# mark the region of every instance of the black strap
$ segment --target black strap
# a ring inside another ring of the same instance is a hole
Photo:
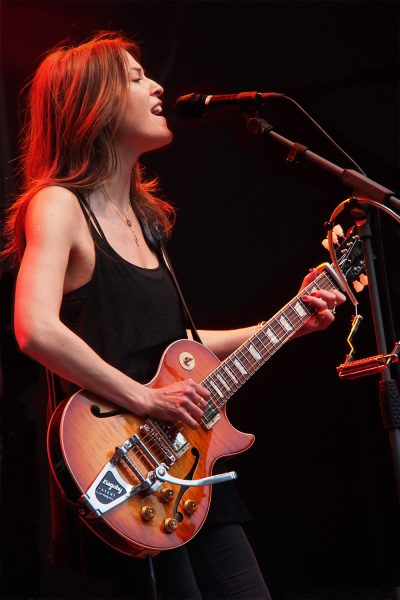
[[[198,333],[191,315],[182,293],[176,277],[170,260],[165,247],[163,240],[161,240],[160,245],[164,260],[169,270],[182,304],[185,313],[189,324],[193,339],[198,342],[202,344],[203,343]]]
[[[46,367],[46,378],[48,394],[48,403],[47,407],[49,419],[54,412],[57,406],[57,397],[55,384],[54,373]]]
[[[173,267],[166,249],[163,232],[160,231],[157,219],[155,219],[152,227],[150,227],[145,218],[144,221],[144,229],[146,233],[151,239],[152,244],[156,240],[164,260],[170,272],[172,279],[177,291],[192,334],[193,340],[203,344],[196,328],[193,320],[176,277]]]

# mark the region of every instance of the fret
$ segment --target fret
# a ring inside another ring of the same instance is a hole
[[[249,351],[252,355],[255,360],[259,361],[263,356],[264,350],[265,350],[264,346],[261,342],[257,335],[254,335],[249,342],[248,347]]]
[[[289,320],[286,316],[282,314],[280,318],[279,317],[279,321],[282,326],[287,333],[291,332],[294,329]]]
[[[273,345],[274,346],[278,344],[280,340],[279,339],[276,335],[274,331],[271,327],[268,327],[265,333],[270,341]]]
[[[233,382],[233,383],[238,384],[239,382],[234,375],[227,365],[223,365],[225,366],[223,367],[228,376]]]
[[[299,300],[298,299],[293,308],[293,309],[298,315],[301,320],[304,317],[308,318],[309,316],[309,314],[306,309],[303,303]]]
[[[271,321],[270,325],[272,325],[273,329],[279,340],[279,344],[275,344],[276,348],[281,347],[287,340],[289,336],[289,332],[285,328],[283,325],[284,321],[280,322],[280,318],[283,316],[282,311],[276,315]]]
[[[338,287],[336,282],[333,278],[329,273],[330,272],[324,272],[321,277],[323,277],[324,283],[327,287],[323,288],[325,289],[331,291],[329,290],[337,289],[337,287]]]
[[[238,370],[236,366],[234,365],[233,361],[234,355],[231,355],[231,356],[227,358],[225,362],[224,367],[226,367],[226,371],[238,387],[239,387],[243,384],[245,380],[243,376]]]
[[[212,410],[217,407],[216,406],[218,399],[215,394],[216,394],[211,382],[212,373],[204,380],[203,380],[202,384],[210,392],[211,396],[210,396],[206,410]]]
[[[247,346],[249,340],[243,344],[236,352],[237,357],[240,361],[247,372],[248,376],[253,374],[257,368],[256,364],[257,364],[254,358],[250,352]]]
[[[285,314],[296,331],[303,325],[310,315],[305,310],[305,308],[303,308],[299,305],[297,306],[296,302],[291,302],[288,306],[287,311],[286,309]],[[301,312],[302,316],[300,316],[299,311]]]
[[[223,377],[218,371],[216,374],[217,378],[225,389],[228,391],[231,389]]]
[[[301,300],[301,295],[308,294],[321,289],[330,290],[338,287],[328,272],[324,271],[312,282],[278,312],[270,320],[228,357],[210,374],[204,379],[203,384],[211,392],[211,397],[203,418],[208,422],[212,420],[228,400],[250,377],[255,372],[281,347],[293,336],[316,311]]]
[[[218,387],[211,378],[210,380],[210,383],[213,388],[220,398],[223,398],[224,396],[220,389]]]
[[[271,341],[267,334],[267,332],[263,330],[260,330],[257,334],[256,333],[257,337],[260,341],[263,336],[265,340],[265,343],[262,342],[264,348],[263,353],[264,357],[268,357],[272,355],[275,352],[274,345]]]
[[[241,387],[249,377],[247,370],[243,366],[241,362],[237,357],[235,352],[226,359],[223,364],[224,371],[226,372],[235,386],[235,391]],[[240,366],[239,370],[238,364]]]
[[[268,342],[267,345],[263,342],[261,336],[264,336],[265,338],[265,334],[261,328],[260,330],[255,334],[254,339],[258,341],[256,342],[258,346],[261,346],[260,350],[264,355],[266,350],[267,354],[269,352],[268,347]]]
[[[243,366],[241,362],[235,357],[232,362],[232,363],[236,370],[239,374],[242,377],[248,374],[246,370]]]
[[[274,333],[277,338],[279,343],[285,338],[287,333],[286,332],[283,326],[280,322],[279,319],[281,315],[281,313],[276,314],[270,321],[270,327]]]

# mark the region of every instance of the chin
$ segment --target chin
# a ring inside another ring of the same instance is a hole
[[[153,140],[153,142],[150,146],[146,152],[159,149],[170,144],[172,142],[173,138],[173,133],[168,129],[166,129],[162,136],[160,136]]]

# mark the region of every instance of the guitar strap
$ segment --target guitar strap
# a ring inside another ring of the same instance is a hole
[[[57,406],[57,398],[55,382],[54,373],[46,367],[46,378],[48,394],[47,411],[47,418],[48,423]]]
[[[188,307],[180,287],[166,249],[164,234],[160,231],[157,219],[154,220],[152,228],[143,214],[141,220],[143,231],[147,240],[151,246],[157,248],[161,254],[167,267],[169,270],[183,308],[187,323],[191,331],[193,339],[199,343],[203,343],[199,335]]]
[[[203,343],[200,337],[196,328],[188,307],[186,303],[178,282],[170,260],[166,250],[164,242],[161,242],[160,245],[164,260],[170,272],[173,281],[181,301],[188,324],[192,334],[193,340],[194,340],[202,344]]]

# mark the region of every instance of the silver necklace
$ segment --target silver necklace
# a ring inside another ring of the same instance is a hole
[[[104,186],[103,187],[104,195],[110,204],[114,209],[119,217],[130,229],[134,237],[135,242],[137,247],[139,247],[139,241],[131,220],[128,215],[129,213],[129,208],[132,208],[129,200],[129,205],[125,217],[122,212],[119,208],[111,199]]]

